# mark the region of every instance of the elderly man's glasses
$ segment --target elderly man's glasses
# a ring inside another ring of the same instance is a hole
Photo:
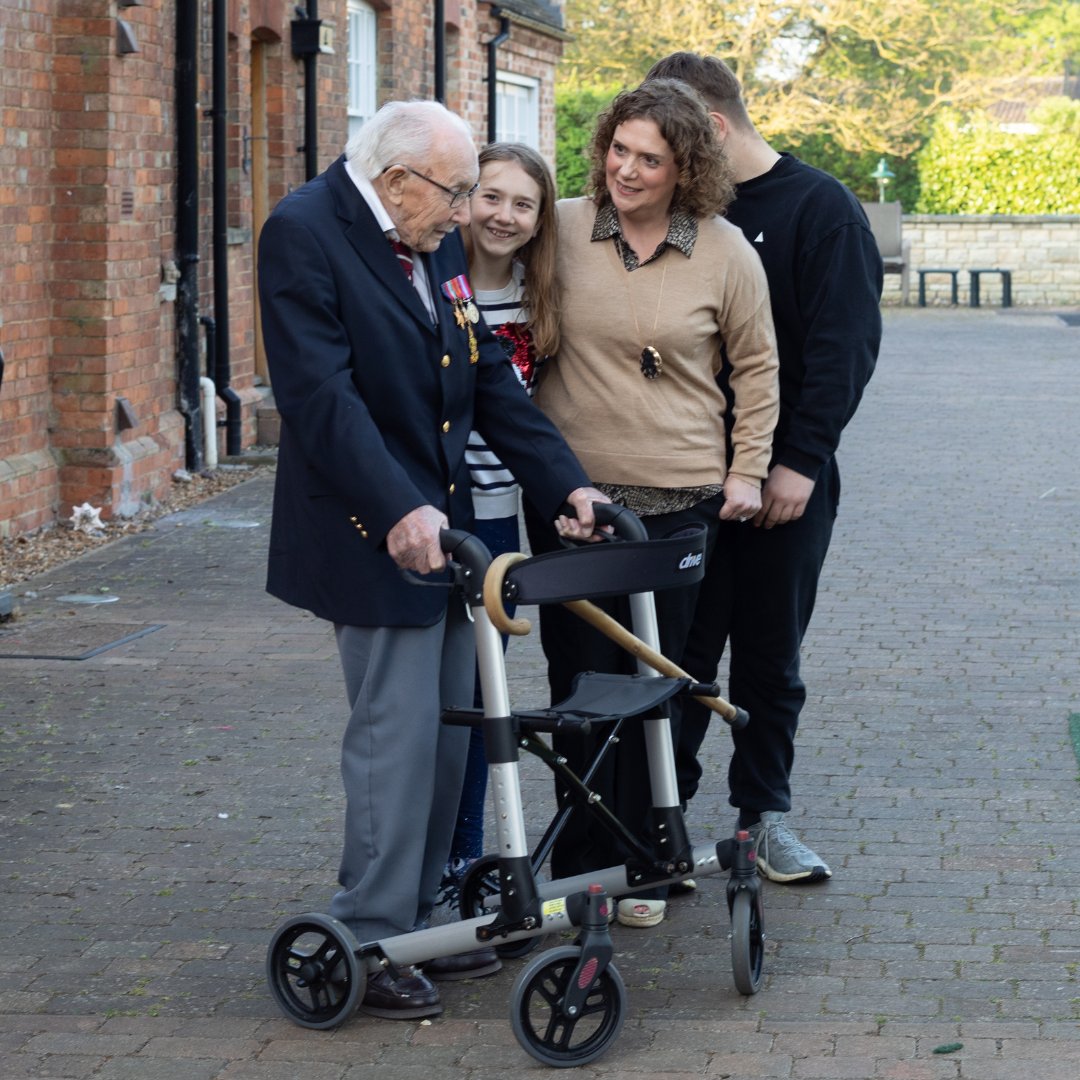
[[[382,174],[395,167],[400,167],[412,175],[426,181],[439,189],[449,196],[449,205],[451,210],[455,210],[472,197],[479,188],[479,180],[469,189],[464,191],[451,189],[403,163],[393,163],[383,168]]]

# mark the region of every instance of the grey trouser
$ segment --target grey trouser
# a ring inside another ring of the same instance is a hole
[[[334,895],[329,913],[349,925],[361,943],[411,931],[431,910],[449,850],[462,788],[469,729],[441,725],[439,719],[442,705],[472,705],[474,676],[474,637],[461,600],[454,597],[446,616],[432,627],[358,627],[334,625],[352,714],[343,738],[341,767],[346,797],[344,849],[338,878],[343,890]]]

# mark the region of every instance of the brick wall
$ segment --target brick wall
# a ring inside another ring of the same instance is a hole
[[[969,276],[966,271],[972,268],[995,267],[1012,271],[1012,303],[1018,305],[1080,306],[1080,216],[904,215],[902,229],[903,241],[910,243],[911,289],[910,303],[916,302],[918,268],[958,268],[961,304],[968,303]],[[926,278],[927,303],[949,303],[950,279],[945,275],[933,275]],[[1000,277],[983,275],[980,283],[981,303],[1001,303]],[[886,277],[885,301],[895,303],[900,301],[899,277],[891,274]]]
[[[25,3],[0,5],[0,31],[4,45],[0,74],[0,279],[0,343],[6,363],[0,408],[0,537],[30,530],[52,521],[58,488],[58,471],[49,449],[47,416],[49,407],[49,363],[51,340],[48,259],[53,234],[52,147],[52,3]]]
[[[178,408],[175,293],[176,151],[175,54],[177,0],[120,7],[115,0],[4,0],[0,7],[0,338],[6,364],[0,399],[0,538],[33,530],[70,516],[71,506],[88,500],[107,516],[130,515],[162,496],[185,459],[185,421]],[[228,352],[232,387],[240,397],[242,446],[257,439],[257,414],[266,394],[258,350],[255,272],[259,193],[267,210],[305,180],[303,63],[291,54],[291,24],[296,6],[288,0],[228,0],[227,193]],[[433,6],[423,0],[377,0],[381,103],[392,98],[431,98],[434,90]],[[447,0],[447,104],[466,117],[482,144],[487,128],[486,47],[499,28],[487,2]],[[215,316],[212,179],[212,0],[192,0],[198,4],[199,314]],[[347,0],[320,0],[319,18],[334,31],[335,52],[317,59],[319,169],[340,154],[347,138]],[[500,68],[541,79],[542,152],[554,159],[553,65],[562,47],[557,39],[516,22],[498,55]],[[257,117],[266,119],[257,194],[252,135]],[[118,18],[129,24],[139,50],[118,55]],[[252,69],[253,48],[258,48],[265,76],[259,100]],[[135,426],[117,422],[122,397]]]

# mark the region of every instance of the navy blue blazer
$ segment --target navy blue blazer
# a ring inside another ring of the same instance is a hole
[[[440,285],[467,271],[464,249],[456,232],[423,258],[439,318],[435,326],[340,158],[328,170],[282,200],[263,227],[259,241],[259,288],[264,339],[281,431],[271,530],[267,588],[273,595],[331,621],[356,626],[418,626],[434,624],[446,609],[447,591],[406,584],[386,550],[386,533],[410,511],[428,503],[445,512],[452,527],[469,529],[474,518],[464,453],[469,430],[475,426],[523,485],[536,507],[551,520],[569,493],[589,481],[557,430],[526,396],[504,354],[482,321],[475,329],[479,358],[471,363],[467,331],[457,325]]]

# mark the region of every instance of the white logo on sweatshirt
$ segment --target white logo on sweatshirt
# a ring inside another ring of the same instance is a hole
[[[764,234],[762,230],[754,239],[754,243],[764,243]]]

